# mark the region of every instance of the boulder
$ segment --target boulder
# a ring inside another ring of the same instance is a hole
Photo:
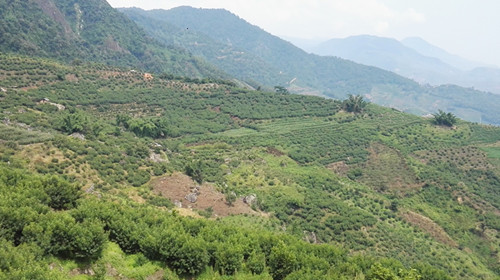
[[[179,208],[182,208],[182,202],[181,202],[177,200],[175,200],[174,203],[175,206]]]
[[[75,133],[77,132],[73,133],[70,135],[69,135],[70,137],[78,139],[83,141],[85,140],[85,136],[83,134],[79,133]]]
[[[253,204],[256,202],[257,202],[257,196],[255,194],[251,194],[247,196],[246,195],[243,199],[243,202],[251,206]]]
[[[195,193],[189,193],[189,194],[185,196],[185,199],[190,202],[193,203],[195,203],[197,200],[197,196],[199,196]]]

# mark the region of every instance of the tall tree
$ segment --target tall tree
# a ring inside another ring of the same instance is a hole
[[[349,94],[348,98],[342,102],[342,107],[345,111],[349,112],[358,113],[362,112],[368,103],[369,102],[365,101],[361,95],[355,95]]]
[[[453,114],[449,112],[447,113],[441,110],[439,110],[438,113],[433,114],[434,117],[433,122],[434,124],[447,126],[451,127],[456,124],[456,123],[458,120],[458,118]]]

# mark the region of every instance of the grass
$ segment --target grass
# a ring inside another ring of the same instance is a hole
[[[260,133],[255,130],[247,128],[238,128],[236,129],[229,130],[222,132],[220,132],[219,135],[225,137],[241,137],[259,134]]]
[[[496,159],[500,159],[500,147],[482,147],[481,150],[485,151],[488,157],[489,158]]]
[[[377,144],[373,144],[370,148],[370,156],[367,162],[361,168],[362,172],[361,181],[366,184],[374,187],[382,191],[388,189],[392,191],[405,190],[407,191],[420,186],[417,182],[417,178],[413,171],[409,168],[404,158],[395,150],[383,145]]]
[[[128,278],[135,279],[146,279],[146,277],[154,274],[158,271],[166,269],[158,263],[149,260],[141,254],[132,254],[128,255],[124,253],[116,243],[108,242],[103,252],[102,258],[100,260],[108,269],[108,274],[110,274],[110,269],[115,274],[114,276],[122,275]]]
[[[98,274],[105,274],[104,278],[98,278],[109,280],[120,278],[121,279],[144,279],[156,273],[162,273],[166,275],[174,276],[175,274],[158,262],[154,262],[149,260],[141,254],[125,254],[116,243],[108,242],[105,247],[101,258],[91,264],[85,262],[81,263],[71,260],[63,260],[54,258],[51,260],[55,268],[59,267],[71,280],[85,280],[96,279]],[[86,274],[86,271],[92,271],[97,276],[94,277]],[[180,279],[178,278],[167,277],[163,279]]]
[[[14,141],[22,145],[45,142],[50,140],[54,137],[51,134],[33,130],[28,130],[27,128],[23,128],[19,127],[6,125],[0,122],[0,139],[6,141]]]

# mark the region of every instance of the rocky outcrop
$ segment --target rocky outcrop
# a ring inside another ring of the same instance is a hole
[[[185,198],[188,201],[192,203],[195,203],[197,201],[198,195],[199,194],[194,193],[190,193],[186,195]]]
[[[255,194],[251,194],[247,196],[246,195],[243,199],[243,202],[251,206],[252,205],[257,202],[257,196]]]
[[[85,136],[83,134],[79,133],[75,133],[77,132],[73,133],[70,135],[69,135],[70,137],[84,141],[85,140]]]
[[[44,13],[62,26],[65,35],[68,39],[76,37],[69,23],[66,19],[62,12],[58,9],[54,2],[50,0],[35,0],[35,1],[40,7]]]

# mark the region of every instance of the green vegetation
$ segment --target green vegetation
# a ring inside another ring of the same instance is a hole
[[[483,150],[487,153],[488,157],[493,158],[500,159],[500,147],[484,147]]]
[[[448,111],[465,120],[500,125],[500,96],[454,85],[446,85],[433,87],[420,85],[414,81],[381,69],[358,64],[335,57],[323,57],[307,53],[287,42],[262,30],[225,10],[219,9],[197,9],[189,7],[179,7],[169,10],[158,10],[146,11],[134,8],[120,10],[144,29],[153,37],[164,44],[178,46],[202,58],[236,78],[256,88],[263,88],[270,91],[277,85],[285,87],[292,93],[319,94],[332,98],[345,99],[350,94],[363,96],[373,103],[420,115],[432,114],[436,109],[436,103],[443,110]]]
[[[363,98],[362,96],[358,95],[354,96],[352,95],[348,95],[348,98],[342,102],[342,108],[348,112],[357,113],[361,113],[365,108],[367,104],[367,103]]]
[[[318,274],[328,275],[328,279],[348,278],[355,275],[386,273],[392,277],[429,272],[406,269],[398,262],[393,261],[382,264],[368,257],[349,258],[344,250],[331,245],[312,245],[291,236],[271,232],[242,229],[215,221],[198,220],[180,217],[174,212],[160,211],[154,208],[107,196],[101,197],[66,194],[55,196],[73,202],[79,202],[58,212],[51,203],[51,195],[47,198],[44,189],[65,184],[67,188],[73,185],[55,177],[41,177],[23,174],[19,171],[1,165],[0,170],[0,185],[1,195],[0,214],[2,221],[0,228],[2,235],[2,268],[0,275],[3,279],[21,277],[37,277],[47,279],[63,279],[69,276],[67,270],[49,270],[47,262],[58,256],[60,264],[72,259],[76,260],[78,265],[94,271],[96,278],[102,272],[102,263],[107,262],[131,277],[143,277],[161,268],[173,271],[180,275],[200,275],[208,266],[217,271],[217,275],[252,274],[261,275],[266,279],[285,279],[288,275],[302,271],[311,271]],[[134,270],[120,266],[131,261]],[[131,255],[125,257],[122,251]],[[405,276],[400,279],[413,279]],[[344,268],[339,271],[336,266]]]
[[[441,110],[439,110],[438,113],[432,115],[434,116],[433,122],[438,125],[442,125],[450,127],[454,126],[458,120],[456,116],[449,112],[447,113]]]
[[[417,279],[494,279],[499,275],[498,252],[500,166],[496,157],[500,135],[498,127],[461,122],[453,129],[434,125],[428,120],[370,103],[354,114],[341,110],[343,102],[317,97],[240,89],[232,83],[206,79],[177,78],[169,75],[154,75],[152,80],[145,80],[143,74],[99,65],[62,65],[53,61],[0,54],[0,86],[7,90],[1,95],[0,112],[0,156],[0,241],[2,256],[0,279],[31,278],[36,274],[45,279],[81,279],[125,277],[143,279],[154,274],[167,280],[193,276],[202,279],[318,279]],[[184,196],[198,193],[198,202],[189,202]],[[205,195],[214,195],[210,205],[202,204]],[[184,188],[188,190],[176,199],[172,196]],[[62,110],[53,104],[65,105]]]
[[[0,279],[296,279],[497,279],[499,275],[500,188],[500,128],[458,121],[455,115],[499,124],[496,97],[455,86],[423,87],[393,74],[335,58],[323,58],[307,54],[220,10],[206,11],[181,8],[167,12],[151,11],[157,21],[149,22],[139,10],[134,19],[170,48],[148,37],[139,27],[102,1],[6,1],[0,13],[0,255]],[[419,113],[428,111],[437,100],[450,113],[438,112],[435,122],[369,103],[359,93],[376,102]],[[246,82],[219,80],[227,76],[182,49],[187,49]],[[326,95],[348,99],[341,101],[288,93],[321,89]],[[204,48],[188,42],[205,42]],[[227,38],[231,45],[217,40]]]
[[[11,1],[1,0],[0,4],[3,8],[0,12],[0,33],[3,34],[0,43],[0,52],[14,52],[19,54],[53,58],[76,65],[91,62],[96,62],[133,69],[140,69],[159,73],[166,72],[171,74],[192,77],[225,77],[223,73],[201,60],[194,57],[182,49],[165,46],[147,36],[145,32],[130,20],[114,9],[106,1],[100,0],[83,1],[79,0],[37,1],[33,3],[29,1]]]

